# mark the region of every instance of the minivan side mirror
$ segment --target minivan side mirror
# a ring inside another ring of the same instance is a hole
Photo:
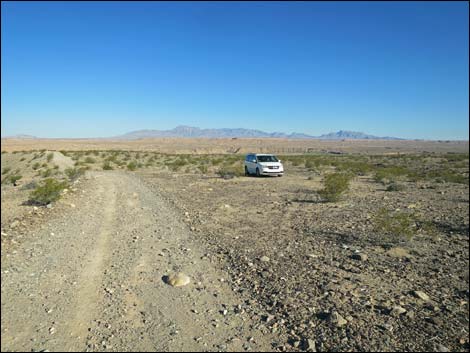
[[[278,162],[281,163],[281,160],[279,158]]]
[[[253,163],[257,163],[257,160],[255,159],[252,160]]]

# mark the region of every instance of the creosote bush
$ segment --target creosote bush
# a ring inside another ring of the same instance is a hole
[[[414,215],[411,213],[395,211],[390,211],[385,208],[381,208],[376,214],[374,218],[374,228],[378,235],[380,242],[387,244],[391,244],[408,241],[413,237],[415,230],[413,227],[416,225],[415,222]]]
[[[130,161],[127,165],[127,169],[131,171],[135,171],[137,168],[137,163],[133,161],[131,163]]]
[[[102,168],[104,170],[112,170],[113,168],[110,163],[111,162],[107,161],[103,163]]]
[[[49,178],[44,180],[40,186],[39,186],[30,194],[29,201],[34,204],[45,205],[49,204],[49,203],[57,201],[60,197],[61,193],[68,185],[65,181],[61,182],[53,178]]]
[[[352,178],[350,174],[342,173],[333,173],[325,176],[324,181],[324,186],[322,190],[318,191],[318,193],[324,201],[330,202],[334,202],[338,201],[343,194],[349,189],[349,185]]]
[[[78,179],[81,175],[83,175],[86,169],[86,168],[81,167],[83,168],[68,168],[64,171],[70,181],[74,181]]]
[[[16,182],[22,178],[22,176],[20,175],[11,175],[10,177],[9,175],[9,180],[11,184],[16,185]]]

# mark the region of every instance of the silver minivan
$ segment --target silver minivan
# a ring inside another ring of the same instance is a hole
[[[283,166],[281,162],[275,155],[269,154],[259,154],[251,153],[246,156],[244,164],[245,171],[245,175],[254,175],[258,176],[265,175],[282,176],[284,172]]]

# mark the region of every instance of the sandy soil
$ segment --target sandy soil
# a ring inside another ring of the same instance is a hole
[[[469,141],[426,141],[404,140],[317,140],[313,139],[307,140],[272,139],[227,139],[159,138],[157,139],[144,139],[131,141],[127,140],[87,139],[1,139],[1,150],[10,152],[36,149],[57,150],[118,150],[155,151],[163,153],[190,153],[194,154],[221,153],[235,153],[244,154],[256,151],[260,153],[310,153],[326,151],[349,153],[383,154],[388,153],[448,152],[469,153]]]
[[[42,152],[2,153],[2,292],[1,351],[82,350],[234,351],[245,350],[306,351],[469,351],[469,212],[468,155],[427,153],[404,156],[369,156],[321,154],[285,157],[286,176],[279,178],[243,177],[240,156],[216,155],[178,156],[154,153],[104,152],[54,153],[50,160],[51,149]],[[69,186],[60,200],[49,207],[28,204],[29,193],[46,178],[69,179],[64,170],[72,165],[89,171]],[[349,190],[336,202],[324,202],[319,195],[325,176],[336,170],[356,170]],[[391,214],[412,214],[412,237],[390,234],[376,229],[376,216],[382,208]],[[188,286],[173,288],[163,278],[181,270],[192,278]],[[389,170],[409,173],[390,176],[403,188],[397,191],[387,191],[390,181],[378,181],[376,172]],[[223,168],[242,172],[226,179],[219,176]],[[14,185],[8,179],[18,173],[23,177]]]
[[[273,339],[270,334],[256,329],[256,310],[254,306],[247,306],[244,297],[231,291],[226,282],[228,276],[212,265],[203,248],[192,236],[188,228],[181,219],[155,192],[151,191],[134,176],[119,172],[95,173],[89,174],[89,179],[77,185],[77,189],[48,211],[47,220],[40,227],[24,227],[21,243],[10,245],[10,253],[2,255],[2,296],[1,343],[2,351],[85,351],[163,351],[272,350]],[[191,277],[191,283],[184,287],[172,287],[162,281],[162,277],[180,271]]]

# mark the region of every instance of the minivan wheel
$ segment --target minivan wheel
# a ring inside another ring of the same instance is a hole
[[[256,170],[256,176],[259,177],[260,177],[260,172],[258,167]]]
[[[248,168],[245,166],[245,176],[249,176]]]

